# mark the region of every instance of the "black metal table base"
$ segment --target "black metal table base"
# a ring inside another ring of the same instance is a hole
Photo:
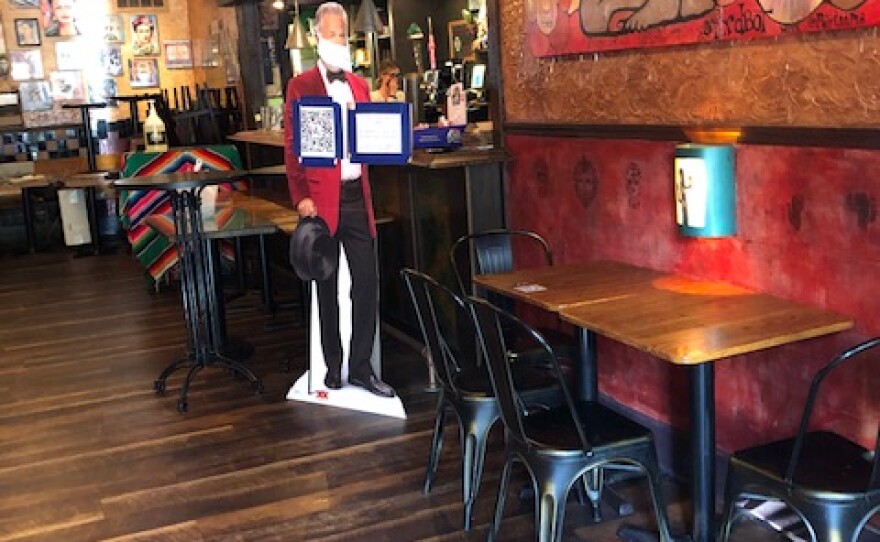
[[[167,380],[173,373],[183,369],[189,369],[181,387],[177,408],[182,414],[188,410],[188,391],[197,374],[204,368],[215,367],[228,370],[232,374],[248,380],[254,388],[255,393],[261,394],[264,390],[261,380],[255,376],[253,372],[241,363],[235,360],[217,353],[205,353],[206,360],[197,360],[195,355],[174,361],[162,371],[160,375],[154,382],[154,389],[158,395],[164,395],[167,385]]]

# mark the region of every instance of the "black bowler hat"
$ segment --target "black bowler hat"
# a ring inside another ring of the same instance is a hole
[[[336,269],[338,261],[338,243],[331,234],[325,220],[318,216],[313,217],[301,217],[291,237],[290,248],[290,262],[299,278],[308,281],[315,280],[320,281],[327,280]]]

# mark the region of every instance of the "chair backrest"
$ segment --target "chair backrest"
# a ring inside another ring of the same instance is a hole
[[[798,465],[815,403],[822,384],[830,373],[847,361],[860,355],[880,345],[880,337],[876,337],[848,349],[834,358],[820,370],[813,378],[805,404],[792,452],[785,474],[785,482],[791,483]],[[875,443],[873,465],[870,483],[870,488],[880,488],[880,457],[878,453],[880,449],[880,424],[878,430],[877,442]]]
[[[457,335],[451,329],[453,325],[465,325],[470,328],[470,337],[475,339],[476,334],[467,304],[465,300],[426,274],[405,267],[400,273],[409,292],[423,338],[434,364],[438,380],[445,390],[454,395],[459,393],[455,378],[465,366],[476,366],[475,345],[461,340],[456,341],[454,337],[463,333],[460,329]],[[458,318],[451,318],[450,311],[458,314]]]
[[[526,432],[523,418],[526,414],[526,405],[516,387],[511,368],[505,336],[505,330],[512,326],[519,327],[523,334],[531,337],[537,345],[544,350],[553,368],[569,412],[572,430],[577,436],[583,449],[588,452],[592,447],[585,434],[571,395],[567,387],[556,356],[552,348],[540,333],[514,315],[482,299],[470,296],[467,300],[476,324],[481,351],[487,362],[491,382],[500,406],[502,420],[507,430],[507,438],[517,440],[523,445],[531,448],[537,444]]]
[[[472,268],[477,274],[492,274],[512,271],[514,263],[514,245],[522,244],[538,252],[542,262],[549,266],[553,264],[552,252],[546,240],[536,233],[524,230],[494,229],[477,233],[465,235],[455,241],[450,250],[450,260],[461,292],[465,295],[473,293],[469,285],[470,269],[465,265],[470,261],[474,262]]]

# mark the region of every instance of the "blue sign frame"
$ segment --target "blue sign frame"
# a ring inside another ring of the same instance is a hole
[[[292,108],[293,147],[292,151],[299,159],[302,164],[307,167],[334,167],[337,161],[343,157],[343,141],[341,107],[329,97],[313,96],[306,96],[295,102]],[[328,113],[332,114],[333,120],[330,136],[335,144],[335,151],[332,156],[324,156],[319,152],[312,154],[307,151],[304,156],[301,144],[305,132],[311,137],[315,135],[308,131],[314,127],[302,125],[303,112],[309,109],[315,109],[324,110]]]
[[[355,103],[355,108],[348,111],[348,133],[350,156],[351,162],[375,165],[404,165],[408,163],[412,155],[413,144],[412,131],[412,116],[410,104],[405,102],[383,102],[369,103]],[[376,153],[362,152],[363,145],[359,145],[357,138],[357,122],[368,120],[370,114],[395,115],[399,118],[401,139],[400,145],[401,153]]]

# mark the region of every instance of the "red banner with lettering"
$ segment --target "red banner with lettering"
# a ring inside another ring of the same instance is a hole
[[[525,21],[528,43],[533,54],[540,57],[672,45],[774,37],[800,33],[820,32],[874,26],[880,24],[880,0],[527,0]]]

